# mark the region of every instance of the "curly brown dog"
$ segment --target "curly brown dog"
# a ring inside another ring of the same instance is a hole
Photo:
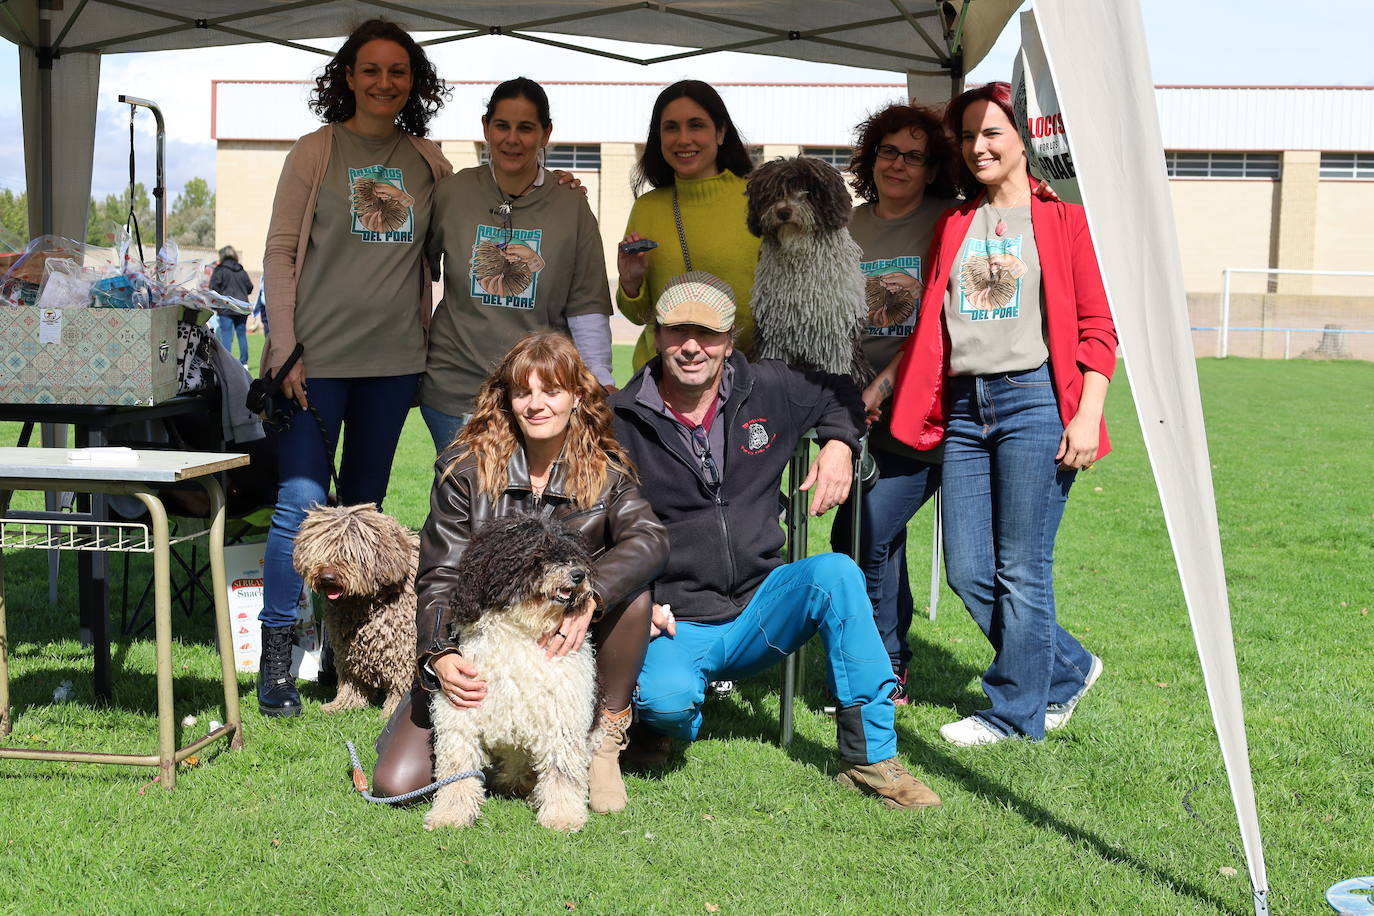
[[[369,503],[348,506],[312,508],[306,515],[295,540],[293,564],[309,589],[326,598],[325,625],[338,676],[336,697],[321,708],[326,713],[367,706],[374,689],[385,692],[382,714],[387,717],[410,688],[415,674],[416,594],[414,589],[419,547],[419,537]]]

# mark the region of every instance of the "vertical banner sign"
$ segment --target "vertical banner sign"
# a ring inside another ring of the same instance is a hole
[[[1082,204],[1076,172],[1068,142],[1063,114],[1038,31],[1033,16],[1022,14],[1022,44],[1014,63],[1012,86],[1012,102],[1020,134],[1025,145],[1032,175],[1049,182],[1062,200]]]

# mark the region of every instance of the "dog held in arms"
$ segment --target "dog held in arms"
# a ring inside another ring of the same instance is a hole
[[[751,359],[776,358],[798,368],[808,368],[851,377],[860,389],[872,379],[875,371],[864,356],[860,342],[868,311],[860,249],[847,229],[852,213],[852,202],[839,171],[815,158],[798,157],[767,162],[754,170],[748,179],[748,230],[762,239],[751,297],[755,328]]]
[[[589,641],[565,657],[548,658],[537,640],[558,627],[567,611],[581,604],[591,592],[591,560],[581,537],[561,524],[537,516],[519,515],[490,520],[475,532],[461,560],[461,586],[450,599],[457,641],[486,683],[487,695],[477,707],[457,708],[440,692],[432,700],[436,780],[469,770],[487,770],[494,790],[528,799],[542,826],[566,832],[578,831],[588,817],[588,767],[601,735],[593,732],[597,691],[593,651]],[[480,781],[469,777],[439,788],[424,827],[469,826],[477,817],[486,794]]]
[[[419,537],[369,503],[346,506],[316,506],[307,513],[295,540],[293,564],[309,589],[326,598],[325,624],[338,676],[336,697],[321,707],[326,714],[366,706],[373,691],[384,692],[382,715],[387,718],[411,687],[415,673],[416,615],[415,580],[419,548]]]

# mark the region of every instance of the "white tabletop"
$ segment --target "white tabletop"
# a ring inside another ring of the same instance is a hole
[[[99,449],[34,448],[0,447],[0,478],[28,480],[96,481],[148,483],[173,483],[197,478],[250,463],[246,454],[152,450],[136,450],[120,458],[102,457]],[[72,458],[83,453],[90,457],[86,460]]]

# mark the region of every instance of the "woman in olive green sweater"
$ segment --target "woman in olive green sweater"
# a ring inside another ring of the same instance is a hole
[[[655,301],[669,279],[692,269],[709,271],[732,285],[736,303],[736,347],[749,348],[754,320],[748,303],[761,241],[747,230],[745,181],[754,164],[717,91],[702,81],[682,80],[662,90],[654,105],[648,136],[637,169],[637,185],[649,184],[654,189],[635,200],[617,261],[619,276],[616,297],[619,310],[635,324],[650,324]],[[632,363],[636,370],[654,355],[651,325],[637,343]],[[626,254],[624,245],[645,239],[654,240],[659,246],[647,252]]]

